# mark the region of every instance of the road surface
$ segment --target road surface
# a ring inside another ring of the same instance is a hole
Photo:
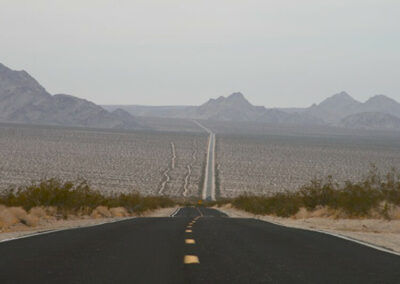
[[[207,157],[205,173],[204,185],[203,192],[203,196],[202,196],[204,200],[215,200],[215,141],[216,141],[214,133],[210,133],[207,153]]]
[[[193,283],[400,283],[400,257],[351,242],[324,234],[279,226],[253,219],[228,218],[218,211],[204,208],[184,208],[175,213],[175,217],[159,218],[140,218],[92,227],[69,230],[0,243],[0,283]]]
[[[216,141],[215,134],[208,128],[207,128],[197,121],[194,120],[194,124],[195,123],[209,134],[209,138],[207,152],[206,162],[206,166],[204,175],[204,179],[202,197],[203,200],[216,200],[215,197],[215,151]]]

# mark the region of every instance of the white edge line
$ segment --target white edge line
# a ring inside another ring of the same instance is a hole
[[[173,212],[174,213],[169,216],[171,217],[175,217],[178,212],[179,212],[181,208],[178,208]]]
[[[7,239],[1,240],[0,239],[0,243],[7,242],[15,240],[27,238],[36,236],[59,232],[63,231],[72,230],[78,229],[87,228],[108,224],[124,221],[134,219],[138,217],[136,216],[132,217],[129,217],[124,219],[107,221],[96,224],[88,225],[84,226],[80,226],[68,228],[64,228],[58,229],[41,231],[37,233],[34,233]]]
[[[276,222],[270,221],[265,220],[257,218],[252,218],[254,219],[280,226],[287,228],[304,230],[307,231],[316,232],[332,236],[346,240],[357,243],[361,245],[365,246],[381,251],[399,256],[400,256],[400,253],[393,250],[382,247],[366,242],[353,238],[339,234],[321,230],[308,228],[293,227],[281,224]]]
[[[200,217],[204,216],[200,209],[197,207],[196,208],[199,213],[200,213]]]

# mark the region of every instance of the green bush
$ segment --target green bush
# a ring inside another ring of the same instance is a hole
[[[87,182],[83,180],[72,182],[68,181],[64,182],[58,179],[49,179],[24,187],[20,187],[16,189],[11,188],[7,190],[0,195],[0,203],[9,206],[20,206],[27,210],[39,206],[51,206],[56,207],[58,211],[63,213],[68,212],[74,212],[87,209],[93,209],[100,205],[109,207],[123,207],[132,213],[136,212],[139,213],[148,210],[164,207],[174,206],[175,202],[169,198],[161,196],[142,196],[138,193],[122,194],[116,194],[107,196],[97,191],[91,189]]]
[[[283,217],[287,217],[293,215],[297,213],[299,209],[301,204],[297,194],[285,193],[278,193],[271,196],[267,197],[247,195],[243,195],[236,198],[232,200],[232,205],[239,209],[240,209],[256,214],[272,214]]]
[[[365,217],[370,215],[374,212],[379,213],[387,219],[390,206],[395,205],[400,206],[400,174],[393,169],[385,175],[380,175],[375,166],[373,166],[370,172],[364,179],[359,182],[352,182],[348,181],[340,185],[334,182],[331,176],[323,180],[313,179],[310,184],[303,186],[297,193],[277,193],[270,196],[262,196],[242,195],[230,201],[235,207],[255,214],[271,214],[283,217],[287,217],[296,214],[302,206],[311,211],[319,207],[326,207],[343,212],[350,217]]]

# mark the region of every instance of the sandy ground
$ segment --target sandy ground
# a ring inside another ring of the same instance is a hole
[[[289,227],[317,230],[336,234],[371,244],[400,253],[400,220],[387,221],[380,219],[363,219],[359,220],[351,219],[341,219],[317,218],[295,219],[270,216],[255,215],[244,211],[233,208],[228,205],[216,208],[231,217],[244,218],[253,218],[278,224]]]
[[[69,219],[65,220],[49,221],[41,221],[38,226],[33,227],[29,227],[21,224],[16,225],[10,230],[6,232],[0,232],[0,242],[3,241],[27,236],[57,230],[61,230],[75,228],[92,226],[124,220],[130,219],[138,217],[168,217],[178,208],[176,207],[173,208],[163,208],[143,213],[141,216],[124,217],[108,218],[91,218],[89,217],[81,219]]]

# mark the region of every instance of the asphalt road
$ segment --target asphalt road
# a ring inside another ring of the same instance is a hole
[[[207,151],[206,165],[204,177],[204,181],[202,197],[205,200],[215,200],[215,158],[216,138],[215,134],[210,130],[197,121],[193,122],[206,131],[209,135],[209,141]]]
[[[205,176],[204,187],[204,194],[203,199],[211,201],[211,200],[215,200],[215,141],[216,141],[214,133],[210,133],[209,140],[209,144],[207,158],[207,163],[206,170],[207,172]]]
[[[319,233],[283,227],[252,219],[242,219],[228,218],[218,211],[204,208],[185,208],[179,210],[173,218],[138,218],[120,222],[85,228],[69,230],[0,243],[0,283],[204,283],[400,283],[400,257],[341,239]],[[198,262],[185,265],[184,260]],[[193,221],[191,227],[186,227]]]

